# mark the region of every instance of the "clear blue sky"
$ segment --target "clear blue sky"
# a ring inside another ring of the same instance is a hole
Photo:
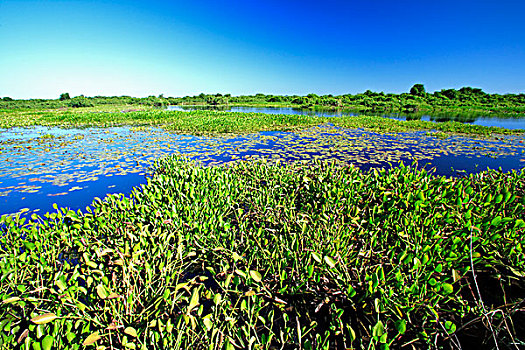
[[[318,1],[293,0],[195,1],[26,1],[0,0],[0,96],[19,98],[57,98],[62,91],[75,95],[121,95],[144,96],[153,95],[180,96],[210,93],[252,94],[260,92],[270,94],[329,94],[358,93],[367,90],[390,92],[407,92],[414,83],[423,83],[428,91],[466,86],[479,87],[488,92],[505,93],[525,92],[525,0],[383,1],[376,0]]]

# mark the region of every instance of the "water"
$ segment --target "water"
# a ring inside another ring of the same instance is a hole
[[[378,134],[360,130],[343,129],[332,125],[323,125],[296,132],[262,132],[239,136],[213,137],[201,137],[177,134],[153,127],[119,127],[109,128],[65,129],[44,127],[0,129],[0,215],[12,213],[28,208],[28,213],[37,212],[41,214],[53,210],[53,203],[76,210],[90,205],[95,197],[103,198],[107,193],[120,193],[129,194],[133,188],[145,183],[155,160],[161,157],[174,154],[190,158],[207,165],[225,164],[241,160],[259,160],[287,162],[297,161],[310,162],[315,159],[336,161],[345,164],[352,164],[365,170],[374,167],[388,167],[402,161],[409,164],[416,160],[419,166],[434,170],[437,175],[455,176],[481,171],[488,167],[505,171],[525,167],[525,136],[512,136],[494,139],[477,139],[455,136],[444,138],[430,132],[418,132],[395,134]]]
[[[525,129],[525,115],[521,116],[495,115],[487,115],[476,113],[467,114],[449,113],[438,113],[430,114],[414,113],[410,114],[394,113],[388,114],[380,114],[379,116],[401,120],[420,120],[436,122],[456,121],[475,125],[486,126],[501,127],[509,129]],[[235,106],[231,107],[189,106],[169,106],[168,110],[190,111],[191,110],[216,110],[232,112],[251,112],[269,114],[302,115],[306,115],[326,117],[356,116],[360,114],[346,110],[330,110],[326,109],[316,110],[305,109],[289,107],[243,107]]]
[[[345,115],[356,116],[359,115],[348,111],[338,110],[313,110],[289,107],[257,107],[235,106],[229,107],[221,106],[217,107],[209,106],[168,106],[167,110],[180,111],[205,110],[214,110],[230,112],[258,113],[269,114],[299,115],[305,115],[327,117],[339,117]]]

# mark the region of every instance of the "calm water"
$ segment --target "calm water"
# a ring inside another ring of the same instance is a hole
[[[525,115],[518,117],[514,116],[512,117],[501,115],[491,115],[489,116],[477,114],[456,114],[452,113],[420,114],[403,114],[395,113],[393,114],[383,114],[380,116],[402,120],[422,120],[436,122],[457,121],[476,125],[501,127],[511,129],[525,129]],[[359,115],[353,112],[342,110],[315,110],[287,107],[219,107],[220,108],[205,106],[169,106],[167,110],[179,110],[186,111],[198,109],[217,109],[222,111],[237,112],[252,112],[268,114],[284,114],[286,115],[295,114],[327,117],[354,116]]]
[[[44,127],[0,129],[0,215],[13,213],[25,208],[29,209],[28,213],[53,211],[53,203],[76,210],[90,205],[95,197],[103,198],[108,193],[130,193],[135,186],[145,183],[155,159],[172,154],[183,155],[207,165],[223,164],[240,160],[255,160],[264,159],[271,162],[311,161],[315,159],[332,160],[346,164],[352,164],[365,170],[374,167],[387,167],[391,164],[418,162],[418,166],[433,169],[437,175],[456,176],[483,170],[488,167],[503,170],[522,169],[525,165],[525,136],[516,136],[494,139],[474,139],[454,136],[443,139],[429,132],[406,133],[391,135],[339,128],[332,125],[325,125],[296,132],[264,132],[234,137],[201,137],[182,135],[151,127],[144,128],[122,127],[109,128],[65,129]]]

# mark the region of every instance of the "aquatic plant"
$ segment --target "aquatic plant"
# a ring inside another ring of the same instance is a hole
[[[524,295],[525,173],[488,171],[462,178],[437,177],[422,170],[403,166],[367,172],[328,163],[297,163],[290,165],[241,162],[229,166],[207,167],[173,158],[158,160],[154,176],[128,197],[111,194],[80,213],[57,207],[55,212],[28,220],[2,216],[0,244],[0,341],[3,347],[78,349],[91,344],[103,348],[295,348],[394,348],[410,345],[421,348],[479,344],[524,344],[524,319],[522,308]]]
[[[16,126],[31,126],[35,125],[69,127],[82,127],[97,126],[106,127],[122,125],[146,125],[161,126],[167,130],[195,134],[207,134],[244,133],[274,130],[296,130],[323,124],[333,124],[344,127],[353,128],[362,128],[369,131],[385,133],[390,132],[403,132],[421,130],[434,130],[449,133],[455,133],[477,135],[510,134],[521,134],[524,130],[515,130],[496,127],[488,127],[454,122],[436,123],[418,120],[398,120],[376,116],[344,116],[335,118],[310,115],[289,115],[277,114],[226,112],[209,110],[181,111],[149,110],[120,113],[104,111],[95,113],[88,109],[84,111],[71,110],[39,111],[0,111],[0,128],[8,128]]]

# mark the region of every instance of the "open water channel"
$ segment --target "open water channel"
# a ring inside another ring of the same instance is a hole
[[[407,164],[417,161],[418,166],[434,171],[436,175],[459,176],[483,170],[488,167],[504,171],[519,170],[525,167],[525,135],[489,138],[472,138],[457,136],[444,137],[433,132],[420,132],[393,134],[380,134],[358,130],[344,129],[329,125],[322,125],[297,132],[263,132],[237,136],[213,137],[201,137],[177,134],[153,127],[128,127],[67,129],[43,127],[0,129],[0,215],[25,211],[26,215],[35,212],[41,214],[53,210],[53,204],[75,210],[82,209],[91,204],[95,197],[103,198],[107,193],[120,193],[129,194],[133,188],[145,183],[156,158],[174,154],[189,158],[207,165],[225,164],[241,160],[249,161],[262,160],[274,162],[329,160],[359,167],[365,170],[374,167],[389,167],[402,161]]]

